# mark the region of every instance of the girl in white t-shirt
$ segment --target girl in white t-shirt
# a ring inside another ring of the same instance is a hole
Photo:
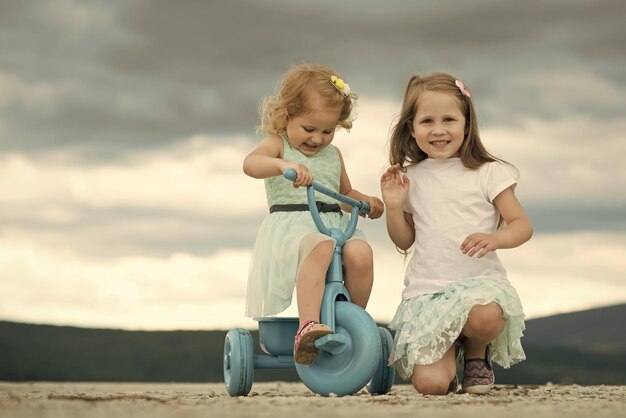
[[[526,359],[520,341],[524,327],[524,315],[518,294],[509,282],[495,250],[520,246],[532,237],[532,224],[513,192],[517,182],[517,169],[486,152],[479,136],[476,115],[469,91],[462,82],[445,73],[434,73],[423,77],[414,75],[408,83],[399,119],[394,127],[390,142],[390,166],[381,178],[381,190],[386,209],[387,228],[391,239],[403,252],[413,246],[412,257],[406,269],[403,299],[389,327],[395,331],[394,345],[389,362],[405,378],[410,378],[416,390],[423,394],[444,394],[458,389],[455,358],[464,359],[463,391],[470,393],[486,393],[495,383],[491,360],[505,367]]]

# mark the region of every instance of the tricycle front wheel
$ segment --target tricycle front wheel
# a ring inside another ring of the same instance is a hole
[[[375,322],[365,310],[349,302],[337,302],[335,312],[335,334],[340,334],[346,337],[346,347],[340,354],[336,355],[320,350],[314,364],[307,365],[296,364],[297,373],[304,384],[314,392],[326,396],[333,394],[341,396],[354,394],[366,385],[372,377],[378,364],[381,350],[381,339]]]

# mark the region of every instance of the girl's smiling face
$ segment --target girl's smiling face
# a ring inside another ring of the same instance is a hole
[[[410,125],[411,133],[419,148],[431,158],[436,159],[445,159],[453,157],[459,157],[465,134],[465,120],[457,96],[447,93],[432,91],[424,91],[419,100],[416,114]]]
[[[306,156],[313,156],[330,144],[334,137],[335,130],[338,124],[341,111],[341,106],[329,107],[324,104],[319,96],[311,97],[311,111],[307,113],[296,116],[289,119],[286,130],[288,140],[292,147],[298,150]]]

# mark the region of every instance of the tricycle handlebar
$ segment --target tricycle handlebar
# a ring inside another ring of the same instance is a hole
[[[363,215],[367,215],[370,210],[370,205],[366,202],[353,199],[345,195],[343,195],[317,182],[313,181],[309,187],[311,187],[315,190],[319,192],[335,199],[339,201],[350,205],[358,208],[359,214]],[[292,168],[288,168],[283,172],[283,176],[287,179],[291,181],[295,181],[297,177],[296,171]]]

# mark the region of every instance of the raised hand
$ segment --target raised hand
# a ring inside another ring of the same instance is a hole
[[[382,198],[387,210],[401,208],[408,195],[410,182],[407,176],[401,173],[399,164],[395,164],[387,169],[380,179]]]

